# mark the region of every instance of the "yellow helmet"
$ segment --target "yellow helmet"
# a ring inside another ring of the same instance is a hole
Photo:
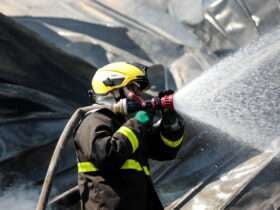
[[[117,62],[106,65],[98,70],[97,70],[95,74],[92,79],[92,86],[93,90],[96,95],[106,95],[112,91],[121,88],[125,87],[133,82],[135,82],[140,86],[141,90],[145,90],[149,87],[149,83],[148,79],[146,75],[146,67],[139,64],[131,64],[124,62]]]

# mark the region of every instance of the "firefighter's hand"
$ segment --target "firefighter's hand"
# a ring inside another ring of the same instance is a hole
[[[166,109],[168,110],[162,110],[162,124],[163,128],[167,128],[167,127],[171,128],[175,130],[178,130],[184,127],[184,121],[182,117],[175,111],[170,110]]]
[[[175,92],[173,90],[169,89],[170,90],[166,90],[159,92],[158,97],[161,98],[164,96],[169,95],[171,95]]]

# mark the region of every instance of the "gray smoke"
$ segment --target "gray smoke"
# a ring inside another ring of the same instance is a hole
[[[36,209],[37,199],[38,201],[39,190],[21,185],[22,186],[15,186],[11,188],[6,189],[5,191],[0,193],[0,210],[32,210]]]

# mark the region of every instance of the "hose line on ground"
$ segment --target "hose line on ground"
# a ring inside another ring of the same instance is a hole
[[[71,117],[67,123],[61,135],[60,136],[56,146],[53,154],[47,171],[39,198],[37,205],[36,210],[45,210],[48,200],[48,198],[52,184],[56,168],[57,168],[59,158],[66,144],[68,139],[70,139],[72,132],[76,125],[86,112],[87,112],[97,107],[93,106],[89,106],[78,108]]]

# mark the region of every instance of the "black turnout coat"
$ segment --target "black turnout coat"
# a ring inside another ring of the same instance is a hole
[[[74,135],[74,139],[78,162],[79,166],[78,183],[80,191],[82,210],[161,210],[163,207],[153,186],[150,176],[148,158],[159,160],[167,160],[174,159],[180,147],[184,130],[183,125],[175,130],[170,127],[163,127],[162,123],[157,127],[150,126],[148,127],[141,124],[134,118],[127,120],[105,108],[102,108],[92,112],[89,112],[81,122]]]

